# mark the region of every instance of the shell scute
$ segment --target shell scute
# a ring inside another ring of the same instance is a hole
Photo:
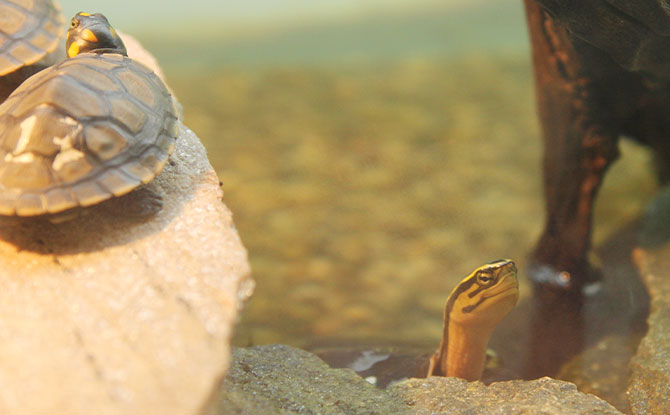
[[[100,202],[109,198],[112,195],[105,189],[104,189],[95,182],[87,181],[74,185],[71,189],[73,196],[77,199],[79,206],[86,207]]]
[[[174,149],[175,141],[176,134],[172,135],[165,134],[161,134],[161,135],[157,141],[157,146],[163,150],[168,155],[172,153]]]
[[[51,171],[54,176],[57,177],[60,183],[72,183],[77,181],[84,177],[93,171],[95,166],[88,158],[84,152],[73,148],[66,148],[58,153],[55,157],[51,165]]]
[[[13,120],[8,120],[7,126],[10,130],[6,133],[0,132],[0,136],[4,136],[8,139],[2,141],[3,149],[15,156],[27,153],[35,153],[51,159],[66,145],[73,145],[73,137],[77,136],[78,126],[74,119],[53,111],[47,107],[40,107],[31,112],[30,116]]]
[[[152,171],[156,170],[161,169],[168,158],[168,154],[157,147],[152,147],[148,149],[141,155],[140,164],[144,167]]]
[[[66,74],[91,89],[107,92],[111,91],[115,91],[119,89],[119,85],[115,81],[102,71],[94,69],[95,68],[87,65],[79,65],[76,71],[68,71]]]
[[[122,150],[134,141],[116,127],[108,123],[102,122],[88,125],[84,128],[84,137],[87,149],[91,152],[98,158],[103,161],[111,159],[121,153]]]
[[[7,55],[0,55],[0,68],[12,68],[16,66],[16,60]],[[3,39],[3,43],[0,47],[4,45],[5,41]],[[11,69],[6,72],[11,72]],[[0,13],[2,13],[1,10]]]
[[[7,4],[0,4],[0,15],[4,17],[2,17],[2,28],[4,33],[11,35],[19,32],[26,23],[27,19],[27,14],[20,10]]]
[[[33,155],[31,162],[23,161],[12,162],[0,164],[0,181],[7,187],[29,191],[38,190],[52,185],[52,179],[49,171],[50,167],[48,162],[44,158]]]
[[[0,45],[0,77],[11,73],[23,67],[28,67],[45,60],[49,61],[43,67],[53,62],[51,55],[57,54],[64,27],[64,19],[58,7],[54,2],[47,0],[0,0],[0,32],[4,36]]]
[[[42,214],[46,212],[46,208],[44,204],[43,198],[39,194],[31,193],[22,193],[16,203],[16,214],[23,216],[32,216]]]
[[[63,76],[50,77],[48,82],[44,82],[31,93],[26,95],[17,106],[15,110],[18,116],[23,116],[29,111],[39,107],[45,105],[60,109],[72,117],[79,118],[106,115],[106,107],[103,100],[98,96],[79,84]]]
[[[130,92],[132,96],[150,108],[156,104],[156,99],[155,94],[150,85],[146,82],[146,78],[141,76],[141,74],[135,71],[129,70],[125,70],[123,71],[119,71],[116,75],[121,81],[126,89],[126,90]]]
[[[18,192],[0,192],[0,215],[10,216],[16,214],[16,201],[18,200],[19,194]]]
[[[54,188],[44,194],[46,203],[46,207],[49,212],[52,213],[63,211],[77,203],[76,199],[72,195],[69,189],[58,188]]]
[[[84,53],[65,60],[57,65],[64,69],[72,66],[79,67],[83,63],[88,66],[92,67],[105,72],[110,72],[119,67],[119,63],[107,60],[100,57],[103,55],[95,55],[99,57],[94,59],[90,59],[92,54],[88,53]]]
[[[120,196],[127,193],[143,183],[137,178],[131,177],[119,169],[108,169],[101,174],[98,178],[98,183],[110,191],[116,196]]]
[[[48,50],[53,40],[53,36],[48,34],[44,32],[40,32],[31,39],[29,40],[29,44],[36,48],[40,50]]]
[[[136,178],[143,183],[147,183],[155,176],[151,169],[148,168],[143,165],[137,160],[131,160],[120,167],[126,173],[132,177]]]
[[[35,48],[24,42],[16,42],[8,53],[16,60],[22,62],[30,60],[35,53]]]
[[[138,134],[147,122],[148,116],[140,107],[131,100],[127,99],[117,98],[111,98],[112,116],[124,124],[132,134]]]
[[[33,8],[34,6],[34,1],[32,0],[9,0],[10,2],[15,4],[23,8],[24,9],[29,10]]]

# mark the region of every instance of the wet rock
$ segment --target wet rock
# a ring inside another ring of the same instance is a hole
[[[462,379],[452,378],[431,377],[426,379],[411,379],[388,388],[392,395],[402,398],[406,404],[411,405],[415,415],[429,415],[490,414],[497,413],[509,415],[519,414],[528,415],[552,415],[603,414],[622,415],[613,406],[593,395],[581,393],[574,384],[553,379],[547,377],[531,381],[516,380],[494,383],[488,386],[480,382],[468,382]]]
[[[637,344],[635,340],[639,340],[641,336],[627,337],[622,336],[617,333],[607,335],[589,345],[577,355],[564,364],[556,377],[576,384],[581,392],[594,394],[605,399],[620,411],[627,413],[631,411],[625,391],[627,387],[629,374],[628,363],[634,352],[631,348],[631,343]]]
[[[184,415],[199,414],[215,399],[219,384],[228,366],[231,329],[242,301],[249,295],[252,286],[245,250],[233,225],[231,213],[221,201],[222,194],[217,177],[208,161],[204,148],[193,132],[180,123],[176,148],[163,172],[149,184],[130,194],[81,211],[79,217],[57,224],[41,219],[9,221],[0,225],[0,285],[0,413],[9,415],[42,414],[137,414]]]
[[[658,414],[665,414],[670,413],[670,361],[670,296],[670,243],[655,249],[639,249],[634,252],[634,258],[649,292],[651,300],[647,334],[641,341],[637,353],[630,363],[632,372],[627,393],[633,413],[637,415]]]
[[[410,407],[397,398],[365,381],[350,369],[332,369],[315,355],[302,350],[283,345],[271,345],[234,349],[231,368],[223,384],[217,415],[248,414],[275,414],[279,415],[298,414],[401,414],[408,413]]]
[[[292,414],[446,414],[454,415],[499,413],[504,414],[544,415],[601,414],[622,415],[615,408],[595,396],[578,392],[574,384],[547,378],[531,381],[511,381],[495,383],[487,387],[481,382],[469,383],[461,379],[432,377],[427,379],[411,379],[395,384],[384,390],[376,388],[358,376],[350,369],[332,369],[313,354],[281,344],[238,349],[234,350],[232,366],[222,388],[217,415],[269,413],[285,415]]]
[[[390,384],[414,377],[423,377],[427,373],[429,360],[433,353],[425,350],[408,346],[395,347],[391,346],[387,347],[383,346],[361,348],[332,346],[334,347],[316,347],[309,349],[333,368],[352,368],[360,377],[371,380],[376,387],[385,388]]]
[[[661,247],[665,244],[670,242],[670,187],[663,187],[658,192],[648,204],[645,209],[641,224],[639,243],[641,247],[652,252],[656,248]]]

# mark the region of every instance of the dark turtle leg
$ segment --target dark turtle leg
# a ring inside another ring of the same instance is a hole
[[[625,133],[650,146],[654,151],[656,168],[660,184],[664,186],[670,186],[670,88],[665,84],[642,88],[642,92],[635,100],[635,111],[625,118],[623,126]]]
[[[617,144],[618,128],[612,114],[608,87],[611,80],[602,78],[600,72],[594,77],[592,60],[601,58],[590,56],[589,46],[574,43],[563,28],[558,24],[532,0],[525,0],[532,47],[538,109],[544,140],[544,185],[546,208],[546,221],[544,230],[532,255],[532,265],[529,269],[530,277],[538,286],[562,289],[581,289],[595,274],[587,259],[590,244],[592,215],[594,200],[608,166],[618,157]]]

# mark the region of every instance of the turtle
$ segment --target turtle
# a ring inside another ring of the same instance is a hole
[[[452,291],[446,302],[443,317],[443,331],[440,345],[432,355],[428,356],[415,350],[391,347],[377,348],[368,348],[364,350],[329,348],[313,350],[316,354],[333,367],[349,367],[373,384],[383,387],[404,378],[414,377],[446,376],[463,378],[469,381],[482,380],[488,383],[505,379],[514,378],[514,374],[502,367],[501,361],[493,351],[486,348],[494,329],[510,312],[516,305],[519,295],[516,264],[510,259],[499,259],[480,266],[461,281]]]
[[[619,156],[619,143],[622,137],[633,139],[653,150],[657,179],[662,186],[670,183],[670,63],[670,15],[666,1],[653,0],[524,0],[530,36],[536,89],[536,101],[544,144],[543,173],[545,212],[544,228],[533,249],[528,273],[537,293],[551,301],[558,296],[568,298],[595,292],[604,284],[601,266],[591,253],[594,206],[598,193],[609,169]]]
[[[0,105],[0,215],[16,217],[31,217],[56,214],[78,207],[87,207],[130,192],[158,175],[172,152],[178,132],[176,104],[167,87],[152,70],[129,57],[121,39],[103,14],[79,12],[71,21],[66,38],[67,58],[27,79]]]
[[[62,49],[58,47],[61,43],[65,20],[57,3],[50,0],[0,0],[0,102],[6,98],[9,94],[29,76],[61,60],[64,56]]]

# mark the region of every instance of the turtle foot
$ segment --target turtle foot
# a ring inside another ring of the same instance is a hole
[[[575,267],[558,267],[548,264],[537,262],[531,262],[528,268],[528,276],[537,291],[548,291],[556,293],[565,293],[580,294],[588,296],[593,294],[600,289],[602,278],[602,274],[599,269],[584,261],[582,265]]]

